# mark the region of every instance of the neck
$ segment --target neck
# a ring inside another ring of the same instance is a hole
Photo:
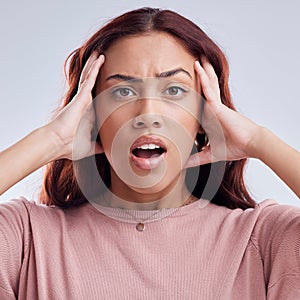
[[[104,194],[103,201],[105,206],[121,208],[125,209],[144,210],[155,210],[167,208],[174,208],[182,206],[186,201],[190,202],[192,196],[187,189],[185,183],[185,172],[182,172],[175,180],[165,188],[161,190],[156,190],[155,187],[148,190],[137,190],[132,188],[128,186],[123,182],[115,178],[116,174],[112,174],[112,179],[111,190],[109,190]]]

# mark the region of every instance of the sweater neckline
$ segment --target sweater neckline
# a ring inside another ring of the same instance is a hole
[[[203,208],[210,202],[207,200],[201,198],[193,202],[182,207],[172,208],[165,208],[157,210],[136,210],[104,206],[96,202],[90,202],[91,206],[97,211],[102,214],[112,219],[123,222],[137,224],[145,224],[157,221],[163,219],[167,217],[176,216],[182,216],[188,214],[192,212],[198,208]]]

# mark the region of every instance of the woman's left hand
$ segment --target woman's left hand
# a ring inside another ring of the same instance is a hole
[[[199,76],[201,88],[205,98],[204,109],[201,113],[201,125],[209,139],[209,146],[205,147],[203,151],[193,154],[189,159],[186,165],[187,168],[223,160],[224,161],[232,161],[256,156],[256,145],[259,140],[258,135],[263,128],[225,105],[221,101],[219,85],[217,76],[212,66],[204,56],[201,60],[202,67],[198,61],[195,62],[195,71]]]
[[[202,66],[197,61],[195,64],[195,70],[199,77],[202,90],[205,97],[204,108],[201,114],[201,125],[208,137],[209,141],[209,146],[205,147],[201,152],[191,155],[186,164],[185,168],[201,165],[218,161],[233,161],[251,157],[258,158],[276,173],[291,189],[300,199],[300,152],[288,145],[266,128],[262,127],[223,104],[221,100],[218,79],[212,66],[205,57],[201,60]]]

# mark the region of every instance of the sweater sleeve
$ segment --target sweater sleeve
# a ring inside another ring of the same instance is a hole
[[[23,258],[28,246],[29,238],[29,213],[27,205],[24,203],[29,202],[24,199],[16,199],[0,204],[0,299],[16,299],[22,262]]]
[[[281,205],[274,203],[263,208],[257,223],[255,230],[254,238],[257,242],[258,247],[260,251],[264,266],[264,274],[267,286],[268,295],[267,299],[300,299],[300,208],[286,205]]]

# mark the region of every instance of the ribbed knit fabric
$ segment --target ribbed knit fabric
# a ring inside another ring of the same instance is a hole
[[[147,223],[143,232],[136,230],[136,221],[128,222],[128,214],[119,209],[110,209],[109,217],[88,203],[76,208],[64,210],[59,208],[42,206],[23,199],[17,199],[0,205],[0,300],[21,299],[33,300],[76,299],[153,299],[250,300],[276,299],[291,300],[300,299],[300,208],[280,205],[270,200],[262,202],[253,209],[242,210],[238,209],[232,210],[209,203],[203,204],[203,199],[170,212],[163,217]]]

